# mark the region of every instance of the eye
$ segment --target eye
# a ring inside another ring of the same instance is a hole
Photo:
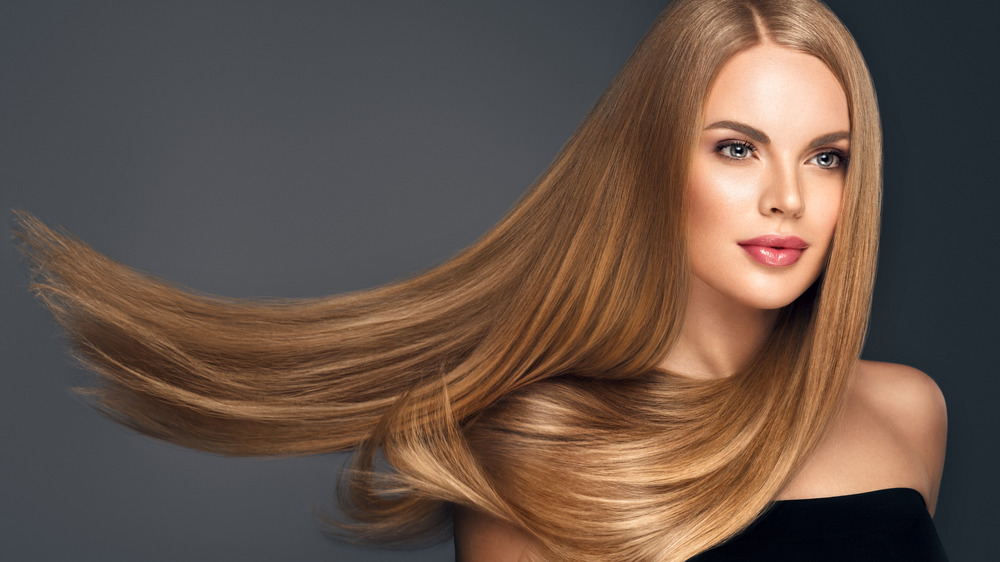
[[[741,141],[735,140],[726,142],[717,146],[716,151],[726,157],[735,160],[741,160],[749,158],[756,149],[752,144],[746,141]]]
[[[810,161],[821,168],[829,169],[836,168],[846,165],[848,158],[846,154],[840,151],[834,150],[831,150],[822,152],[810,159]]]

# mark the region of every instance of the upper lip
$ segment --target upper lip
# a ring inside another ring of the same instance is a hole
[[[800,249],[806,249],[809,245],[803,240],[795,236],[789,236],[773,234],[768,234],[741,241],[737,243],[742,246],[761,246],[777,248]]]

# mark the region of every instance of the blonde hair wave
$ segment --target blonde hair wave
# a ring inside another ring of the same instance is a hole
[[[683,560],[733,536],[765,509],[815,443],[838,405],[861,350],[867,323],[876,260],[881,184],[881,134],[874,90],[861,54],[849,33],[826,6],[813,0],[679,0],[664,10],[611,85],[545,173],[500,223],[467,250],[425,274],[372,290],[307,300],[250,301],[203,296],[131,270],[21,211],[16,233],[35,268],[34,290],[65,328],[78,355],[101,379],[90,392],[100,410],[140,432],[191,448],[232,455],[298,455],[354,449],[359,452],[342,494],[362,539],[406,540],[445,529],[448,503],[464,505],[523,528],[539,539],[538,557],[562,560]],[[770,340],[746,369],[720,381],[695,381],[657,368],[677,335],[687,292],[683,190],[707,92],[720,66],[736,52],[766,40],[814,55],[826,63],[844,87],[850,112],[852,156],[828,267],[814,286],[782,312]]]

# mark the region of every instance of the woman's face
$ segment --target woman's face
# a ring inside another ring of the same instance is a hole
[[[736,54],[722,67],[707,97],[700,139],[693,160],[687,195],[689,204],[688,228],[690,261],[696,288],[740,304],[757,309],[775,309],[790,304],[818,278],[824,266],[837,220],[846,173],[850,125],[846,96],[838,80],[819,58],[772,44],[761,44]]]

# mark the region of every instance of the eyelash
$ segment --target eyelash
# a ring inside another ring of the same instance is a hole
[[[748,157],[738,158],[725,154],[725,149],[736,146],[746,148],[751,155],[759,150],[753,144],[748,141],[740,140],[730,140],[718,145],[715,151],[728,160],[739,161],[745,160]],[[843,151],[831,148],[817,154],[810,158],[810,161],[825,154],[831,154],[837,157],[838,161],[836,165],[828,167],[819,167],[823,169],[834,169],[842,167],[846,167],[849,161],[849,156]]]
[[[757,148],[750,142],[741,140],[731,140],[723,142],[716,147],[716,152],[730,160],[739,161],[747,159],[745,158],[737,158],[724,153],[726,148],[737,146],[748,149],[751,154],[757,152]]]
[[[820,167],[824,169],[834,169],[844,167],[848,165],[850,159],[848,154],[838,149],[828,149],[815,155],[809,160],[813,160],[825,154],[830,154],[836,156],[838,160],[837,164],[835,166],[825,167]]]

